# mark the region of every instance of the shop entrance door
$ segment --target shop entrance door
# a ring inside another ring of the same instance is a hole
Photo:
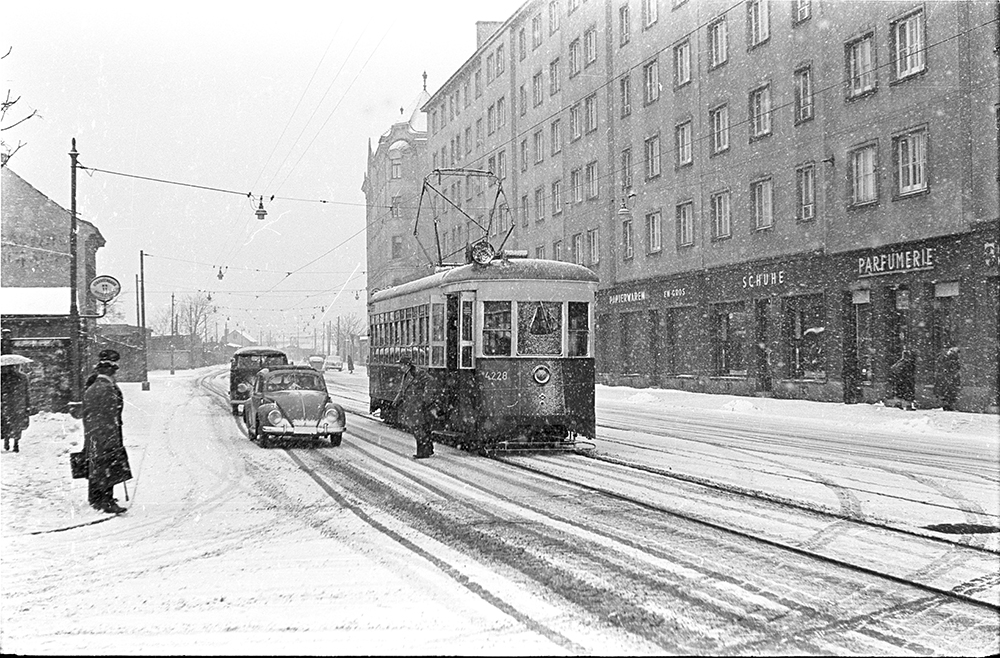
[[[754,306],[755,320],[754,336],[756,360],[756,387],[759,392],[768,393],[772,392],[771,350],[768,342],[769,338],[769,321],[770,299],[757,299]]]

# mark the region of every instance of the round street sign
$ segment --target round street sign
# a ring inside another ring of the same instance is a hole
[[[110,301],[117,297],[121,289],[120,283],[113,277],[106,275],[101,275],[96,277],[90,282],[89,289],[92,295],[98,300],[105,303]]]

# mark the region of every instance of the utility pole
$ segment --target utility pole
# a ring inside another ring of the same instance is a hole
[[[176,325],[174,299],[174,292],[171,295],[171,334],[170,343],[171,347],[170,352],[171,354],[170,371],[171,376],[175,374],[174,353],[175,345]]]
[[[70,306],[69,310],[70,330],[70,392],[69,411],[73,417],[80,418],[82,407],[82,395],[80,381],[80,348],[79,344],[80,322],[77,295],[77,230],[76,177],[78,152],[76,148],[76,141],[73,137],[69,154],[71,159],[71,199],[69,244],[70,260]]]
[[[141,310],[139,322],[142,338],[143,366],[143,379],[141,387],[144,391],[150,390],[150,385],[148,379],[148,349],[147,340],[146,317],[144,277],[144,253],[141,249],[140,254],[140,304]]]

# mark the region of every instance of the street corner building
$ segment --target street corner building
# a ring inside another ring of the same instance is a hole
[[[66,412],[72,395],[70,289],[70,213],[20,177],[5,162],[0,169],[0,229],[2,233],[0,253],[0,321],[4,330],[10,330],[10,350],[34,360],[29,369],[32,404],[39,410]],[[98,303],[89,293],[86,284],[96,276],[96,252],[106,243],[97,226],[78,218],[77,260],[77,305],[82,314],[95,315]],[[85,345],[92,344],[97,325],[94,319],[80,318],[81,336]]]
[[[394,283],[415,278],[414,202],[423,179],[434,171],[436,187],[448,197],[433,218],[444,254],[483,237],[482,226],[533,257],[570,261],[591,268],[601,278],[597,301],[597,380],[606,384],[848,402],[875,402],[895,397],[890,368],[906,350],[915,355],[914,402],[919,407],[946,406],[939,396],[943,353],[959,353],[956,410],[998,412],[998,138],[1000,110],[998,3],[985,0],[856,2],[825,0],[590,0],[528,1],[504,21],[476,23],[477,49],[423,103],[425,134],[407,122],[406,150],[391,150],[402,136],[401,124],[387,134],[365,173],[370,218],[381,212],[377,242],[369,235],[370,280]],[[450,175],[449,170],[489,170],[497,179]],[[508,212],[491,222],[493,199],[501,194]]]

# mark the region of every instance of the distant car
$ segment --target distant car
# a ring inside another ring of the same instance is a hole
[[[322,355],[313,355],[309,356],[307,361],[308,365],[316,370],[321,371],[324,369],[325,357]]]
[[[334,447],[341,445],[343,432],[346,428],[346,415],[341,405],[334,403],[330,397],[322,374],[310,366],[298,365],[286,365],[261,370],[253,379],[249,400],[244,406],[244,418],[250,439],[258,442],[264,448],[270,448],[278,439],[286,437],[328,439]]]
[[[325,361],[323,365],[323,370],[334,370],[343,371],[344,365],[342,359],[338,356],[328,356]]]
[[[248,400],[253,377],[263,368],[285,365],[289,363],[287,356],[283,351],[273,348],[253,346],[240,348],[233,354],[230,364],[230,393],[229,397],[233,415],[239,415],[242,408]]]

